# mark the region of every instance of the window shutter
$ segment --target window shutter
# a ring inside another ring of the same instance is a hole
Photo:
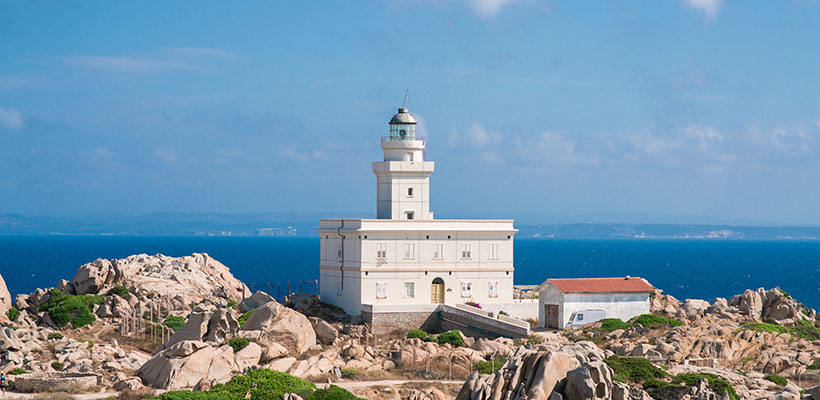
[[[386,298],[387,297],[386,292],[386,282],[377,282],[377,298],[382,299]]]
[[[489,284],[489,297],[496,297],[498,296],[497,292],[498,288],[498,282],[496,281],[491,281]]]

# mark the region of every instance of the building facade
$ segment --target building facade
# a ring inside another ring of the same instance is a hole
[[[593,310],[604,310],[604,318],[617,318],[626,321],[636,316],[650,312],[650,294],[655,290],[647,281],[641,278],[628,276],[619,278],[548,279],[539,288],[539,326],[546,328],[562,329],[566,327],[573,313],[577,313]]]
[[[372,171],[377,177],[376,219],[322,219],[318,232],[321,238],[320,267],[320,294],[323,301],[339,306],[352,315],[372,314],[379,311],[428,313],[440,304],[479,303],[484,308],[513,303],[513,238],[516,232],[512,220],[436,220],[430,209],[430,176],[434,170],[434,162],[425,160],[425,140],[416,135],[416,121],[404,107],[389,122],[390,135],[381,139],[384,160],[372,163]]]

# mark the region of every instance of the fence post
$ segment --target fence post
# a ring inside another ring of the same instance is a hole
[[[319,282],[318,280],[314,280],[316,295],[317,296],[319,296]]]

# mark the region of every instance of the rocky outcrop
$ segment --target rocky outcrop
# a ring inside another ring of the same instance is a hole
[[[316,335],[310,322],[304,315],[276,302],[269,302],[256,310],[244,324],[238,335],[259,344],[264,350],[262,357],[263,363],[282,356],[281,349],[285,348],[286,354],[295,355],[303,353],[316,344]]]
[[[785,325],[793,324],[796,321],[802,319],[813,319],[813,313],[799,302],[778,288],[767,290],[760,288],[755,291],[748,289],[742,294],[734,296],[728,302],[729,306],[737,307],[742,315],[746,315],[758,321],[765,321],[769,319],[780,321]]]
[[[8,290],[2,275],[0,275],[0,315],[5,315],[8,310],[12,307],[12,299],[10,294]]]
[[[567,400],[604,400],[613,398],[613,372],[603,361],[595,361],[593,362],[585,363],[581,366],[567,373],[566,378],[566,385],[563,391],[563,397]]]
[[[275,301],[273,297],[266,293],[261,291],[257,291],[257,292],[250,296],[242,300],[238,305],[239,311],[243,313],[257,308],[271,301]]]
[[[319,342],[325,345],[330,345],[335,341],[338,336],[338,330],[329,323],[325,321],[315,317],[310,317],[309,319],[317,338]]]
[[[119,285],[134,289],[138,297],[151,296],[159,296],[178,305],[201,302],[206,300],[223,304],[230,300],[240,302],[246,294],[250,292],[246,286],[232,275],[227,267],[204,253],[196,253],[189,256],[175,258],[162,255],[149,256],[144,254],[130,256],[124,259],[116,259],[110,260],[98,259],[79,268],[72,282],[76,294],[92,294],[103,293],[112,287]]]
[[[182,341],[172,345],[161,351],[140,367],[136,374],[140,377],[145,385],[156,388],[174,390],[194,387],[203,379],[213,382],[220,383],[226,382],[235,374],[241,372],[234,360],[234,350],[229,346],[212,346],[200,341]]]
[[[231,309],[220,309],[214,312],[199,310],[191,313],[182,327],[170,337],[166,347],[169,347],[177,343],[184,341],[200,341],[215,344],[222,344],[234,336],[240,327],[236,316]]]

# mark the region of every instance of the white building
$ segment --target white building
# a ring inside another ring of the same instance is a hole
[[[425,160],[425,139],[416,136],[416,121],[406,108],[400,108],[389,123],[390,135],[381,139],[384,160],[372,163],[372,170],[377,179],[376,219],[322,219],[318,232],[321,237],[320,278],[320,293],[323,301],[340,306],[351,315],[362,315],[367,320],[377,313],[419,314],[414,321],[420,321],[429,316],[439,304],[479,303],[485,310],[498,311],[505,303],[512,315],[513,289],[513,237],[516,232],[512,220],[435,220],[430,209],[430,176],[434,170],[434,162]]]
[[[589,310],[603,310],[606,318],[618,318],[625,321],[639,315],[650,313],[650,294],[655,290],[647,281],[641,278],[628,276],[619,278],[549,279],[539,286],[539,326],[547,328],[564,329],[573,313]]]

